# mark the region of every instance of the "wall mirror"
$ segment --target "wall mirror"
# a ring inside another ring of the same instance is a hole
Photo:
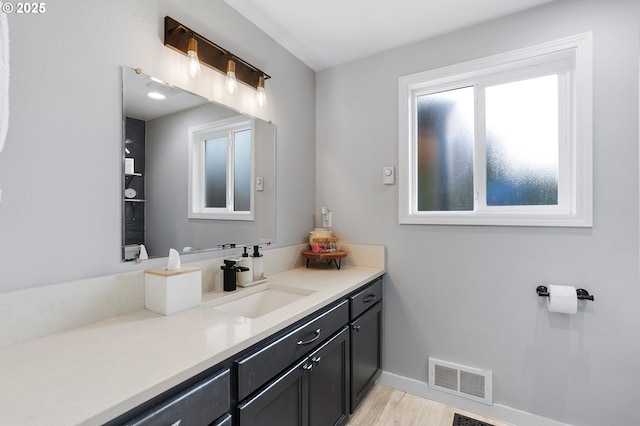
[[[122,224],[122,260],[136,260],[143,243],[150,257],[166,257],[171,247],[185,254],[275,241],[276,126],[269,122],[252,117],[127,67],[123,67]]]

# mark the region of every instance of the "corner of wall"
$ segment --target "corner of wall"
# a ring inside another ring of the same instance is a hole
[[[371,267],[385,269],[385,246],[375,245],[340,244],[340,249],[347,252],[347,256],[345,259],[345,264],[354,266]]]

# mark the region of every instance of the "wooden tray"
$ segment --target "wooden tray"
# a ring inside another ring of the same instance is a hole
[[[331,265],[332,262],[336,265],[337,269],[341,269],[341,259],[347,256],[347,254],[345,251],[325,252],[314,252],[310,250],[306,250],[301,253],[306,259],[306,263],[307,269],[309,266],[309,260],[312,259],[318,260],[322,260],[326,261],[327,265]]]

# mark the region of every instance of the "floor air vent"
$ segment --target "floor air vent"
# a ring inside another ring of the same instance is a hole
[[[439,390],[479,402],[492,405],[492,373],[491,371],[468,367],[432,358],[429,358],[429,387],[433,389]]]
[[[458,413],[454,414],[453,426],[495,426],[488,423],[484,422],[465,416]]]

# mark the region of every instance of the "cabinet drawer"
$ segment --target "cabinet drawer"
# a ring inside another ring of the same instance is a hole
[[[349,318],[348,303],[345,299],[343,302],[289,332],[242,358],[236,361],[238,377],[238,400],[242,400],[273,378],[279,373],[316,347],[346,324]]]
[[[180,426],[203,425],[209,425],[229,410],[230,406],[230,370],[226,369],[184,390],[126,424],[133,426],[167,425],[180,424]]]
[[[382,299],[382,279],[380,278],[350,297],[350,319],[355,319],[364,312]]]

